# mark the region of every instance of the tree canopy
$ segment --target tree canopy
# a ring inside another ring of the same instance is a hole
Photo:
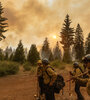
[[[1,40],[7,38],[2,34],[8,30],[6,28],[8,27],[8,23],[6,22],[8,19],[4,17],[3,16],[4,10],[3,12],[4,7],[3,9],[2,5],[0,1],[0,42]]]

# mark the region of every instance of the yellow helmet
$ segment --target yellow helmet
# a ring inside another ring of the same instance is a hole
[[[42,61],[40,60],[37,61],[38,64],[42,64]]]

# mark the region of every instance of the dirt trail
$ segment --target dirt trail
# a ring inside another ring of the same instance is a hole
[[[7,76],[7,77],[0,78],[0,100],[35,100],[34,98],[34,94],[36,94],[36,79],[35,75],[31,75],[30,73],[25,73],[27,72],[20,74],[11,76]],[[56,100],[76,100],[76,96],[73,89],[72,87],[72,93],[73,93],[71,97],[69,95],[68,87],[68,83],[67,83],[64,89],[64,93],[63,97],[61,94],[56,95]],[[90,96],[89,98],[86,92],[85,88],[81,88],[81,90],[83,94],[86,99],[86,100],[90,100]],[[68,76],[67,72],[63,71],[62,72],[63,77],[64,75],[65,81],[68,77]]]

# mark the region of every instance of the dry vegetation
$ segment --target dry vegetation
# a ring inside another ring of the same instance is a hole
[[[30,69],[30,71],[24,71],[23,67],[21,65],[19,73],[16,75],[7,76],[3,77],[0,78],[0,100],[35,100],[34,95],[35,94],[37,93],[37,80],[35,72],[36,72],[36,68],[35,67]],[[66,83],[66,85],[64,89],[64,93],[62,96],[62,90],[60,94],[56,94],[56,100],[76,100],[76,96],[74,90],[74,83],[72,83],[72,87],[71,90],[72,96],[69,96],[69,91],[70,93],[69,87],[69,83]],[[65,82],[69,77],[68,71],[72,68],[68,66],[72,66],[71,65],[67,65],[61,64],[65,67],[64,70],[60,70],[63,68],[59,69],[61,68],[56,68],[56,72],[57,70],[59,74],[60,73],[64,76]],[[81,88],[81,90],[85,98],[85,100],[89,100],[90,98],[87,94],[86,91],[86,89],[85,88]]]

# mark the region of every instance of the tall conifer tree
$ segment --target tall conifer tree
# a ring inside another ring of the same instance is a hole
[[[75,52],[75,58],[80,61],[81,61],[81,60],[84,55],[84,42],[83,33],[82,29],[78,23],[76,30],[75,37],[75,46],[74,44]]]
[[[54,59],[57,60],[61,60],[61,54],[62,56],[61,51],[59,47],[59,43],[57,42],[55,47],[54,50]]]
[[[85,50],[86,52],[84,53],[89,54],[90,54],[90,33],[89,33],[85,43]]]
[[[10,61],[13,61],[14,54],[12,53],[9,58]]]
[[[6,23],[7,18],[3,17],[2,13],[3,14],[4,13],[3,9],[4,9],[2,6],[1,1],[0,4],[0,41],[3,39],[5,39],[5,36],[2,34],[8,30],[4,28],[8,27],[8,23]]]
[[[35,44],[32,44],[29,51],[27,60],[33,65],[35,65],[40,58],[39,53],[37,50],[37,48]]]
[[[4,60],[9,60],[9,56],[8,52],[6,52],[4,58]]]
[[[0,61],[4,60],[4,56],[2,52],[2,49],[0,49]]]
[[[74,38],[73,40],[74,32],[74,28],[72,28],[70,27],[71,23],[71,21],[68,14],[67,14],[65,19],[64,22],[63,27],[61,33],[60,32],[61,37],[62,41],[61,39],[61,43],[63,46],[64,53],[63,60],[63,61],[69,63],[67,62],[71,62],[71,57],[70,48],[74,43]]]
[[[15,54],[13,60],[17,62],[23,63],[25,60],[25,55],[23,45],[21,40],[20,40],[17,48],[16,49]]]
[[[53,61],[54,59],[54,57],[52,51],[50,49],[50,52],[49,61]]]
[[[41,54],[42,59],[47,58],[48,60],[51,52],[49,45],[48,38],[45,38],[45,40],[42,47]]]

